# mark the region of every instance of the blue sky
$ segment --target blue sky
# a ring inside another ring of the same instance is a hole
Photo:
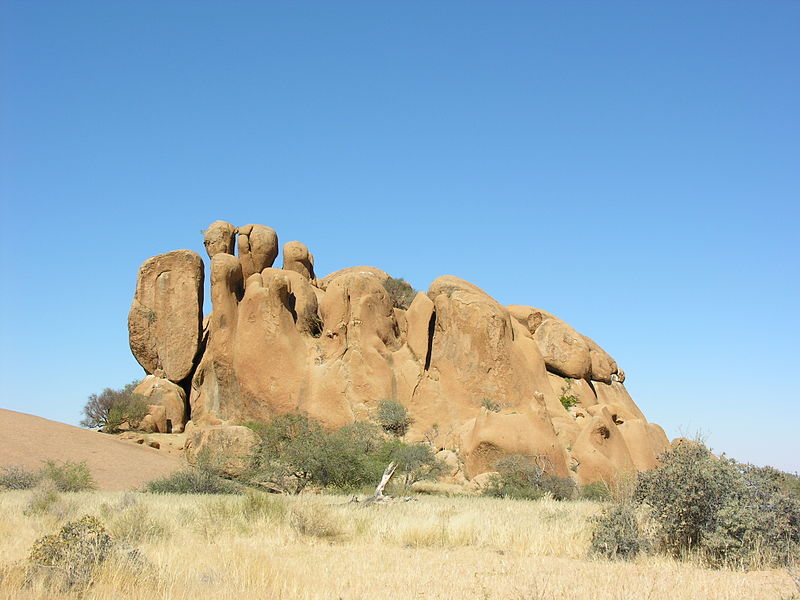
[[[200,231],[215,219],[270,225],[284,241],[298,239],[310,245],[320,274],[363,263],[378,266],[424,290],[441,273],[472,280],[503,303],[529,304],[552,311],[604,346],[628,373],[626,385],[649,419],[663,425],[670,437],[703,431],[714,449],[742,460],[800,471],[798,374],[800,219],[800,2],[303,2],[5,2],[0,6],[0,200],[2,207],[0,314],[0,406],[77,424],[86,395],[142,376],[127,344],[126,320],[139,264],[151,255],[183,247],[203,252]]]

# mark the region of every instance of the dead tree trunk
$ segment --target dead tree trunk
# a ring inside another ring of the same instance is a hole
[[[392,460],[386,468],[384,472],[380,482],[376,488],[373,496],[372,501],[381,501],[384,497],[383,492],[385,487],[388,483],[394,474],[397,468],[397,464]]]

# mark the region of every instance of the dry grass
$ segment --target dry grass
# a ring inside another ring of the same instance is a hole
[[[23,514],[32,492],[15,491],[0,494],[0,599],[43,599],[70,597],[24,583],[23,563],[34,540],[57,529],[65,521],[89,513],[99,517],[113,537],[139,549],[146,562],[143,570],[118,562],[104,565],[93,586],[81,597],[95,600],[138,599],[359,599],[363,598],[510,599],[692,599],[791,598],[797,589],[786,571],[749,572],[713,571],[663,558],[647,557],[632,563],[616,563],[586,558],[592,527],[590,519],[600,511],[601,505],[588,502],[560,503],[548,500],[527,502],[477,497],[421,497],[416,502],[363,507],[336,496],[306,496],[295,498],[253,495],[243,497],[154,495],[111,492],[71,493],[50,512]]]

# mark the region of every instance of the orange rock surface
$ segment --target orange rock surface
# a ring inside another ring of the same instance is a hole
[[[196,269],[185,268],[170,276],[165,293],[154,283],[153,266],[169,265],[176,260],[175,252],[151,258],[141,270],[131,322],[131,347],[145,370],[183,387],[188,393],[186,416],[195,428],[234,426],[249,420],[266,421],[279,414],[301,412],[333,427],[373,417],[380,399],[394,398],[406,406],[414,420],[406,437],[410,441],[427,440],[439,451],[454,452],[468,479],[492,470],[495,460],[510,453],[536,456],[553,474],[582,483],[612,479],[620,473],[652,468],[668,441],[662,429],[645,418],[624,387],[624,375],[613,358],[596,343],[547,311],[523,305],[503,306],[478,287],[454,276],[440,276],[406,308],[398,308],[384,285],[390,275],[375,267],[350,267],[316,280],[313,270],[313,257],[302,242],[285,244],[283,269],[271,267],[277,253],[277,236],[272,229],[254,224],[238,228],[217,220],[206,232],[213,309],[189,367],[185,364],[193,346],[184,344],[174,361],[170,351],[174,340],[194,340],[203,326],[200,315],[188,319],[196,298],[169,301],[169,294],[192,289],[202,301]],[[139,313],[141,289],[157,297],[159,327],[152,327]],[[239,235],[239,256],[234,256],[231,235]],[[167,373],[164,363],[181,365]],[[154,420],[165,410],[153,407]]]

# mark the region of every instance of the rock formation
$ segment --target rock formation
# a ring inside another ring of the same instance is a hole
[[[201,332],[204,267],[202,260],[198,254],[189,250],[178,250],[150,258],[140,268],[135,294],[128,321],[130,344],[134,356],[147,373],[178,382],[186,378],[192,370],[200,344]]]
[[[406,406],[414,420],[405,439],[429,441],[439,453],[446,453],[454,473],[471,478],[492,470],[497,458],[514,453],[534,457],[553,474],[584,484],[598,479],[611,480],[621,472],[653,468],[658,454],[670,445],[662,429],[646,420],[623,385],[624,375],[614,359],[596,343],[547,311],[523,305],[503,306],[478,287],[456,277],[442,276],[418,293],[406,310],[397,308],[385,285],[390,275],[374,267],[349,267],[317,280],[311,253],[304,244],[294,241],[283,245],[283,269],[273,268],[279,241],[273,229],[256,224],[239,227],[218,220],[205,231],[204,242],[210,261],[212,314],[201,320],[203,268],[199,255],[184,249],[151,258],[141,268],[129,321],[131,351],[149,375],[137,390],[152,401],[147,424],[155,431],[181,431],[190,419],[192,453],[213,440],[235,439],[240,446],[248,434],[230,427],[252,420],[266,421],[282,413],[302,412],[332,428],[373,417],[379,400],[392,397]],[[234,237],[238,235],[238,256],[233,256]]]
[[[204,244],[207,254],[211,258],[220,253],[229,254],[233,254],[237,232],[236,228],[229,223],[222,221],[214,221],[204,232]]]
[[[246,279],[251,275],[259,272],[265,268],[271,267],[278,253],[278,240],[276,232],[271,228],[260,225],[246,225],[238,229],[238,237],[239,259],[241,263],[244,278]],[[214,257],[209,253],[210,258]]]
[[[292,241],[284,245],[283,250],[283,269],[297,272],[307,279],[314,280],[313,256],[309,252],[307,246],[297,241]]]

